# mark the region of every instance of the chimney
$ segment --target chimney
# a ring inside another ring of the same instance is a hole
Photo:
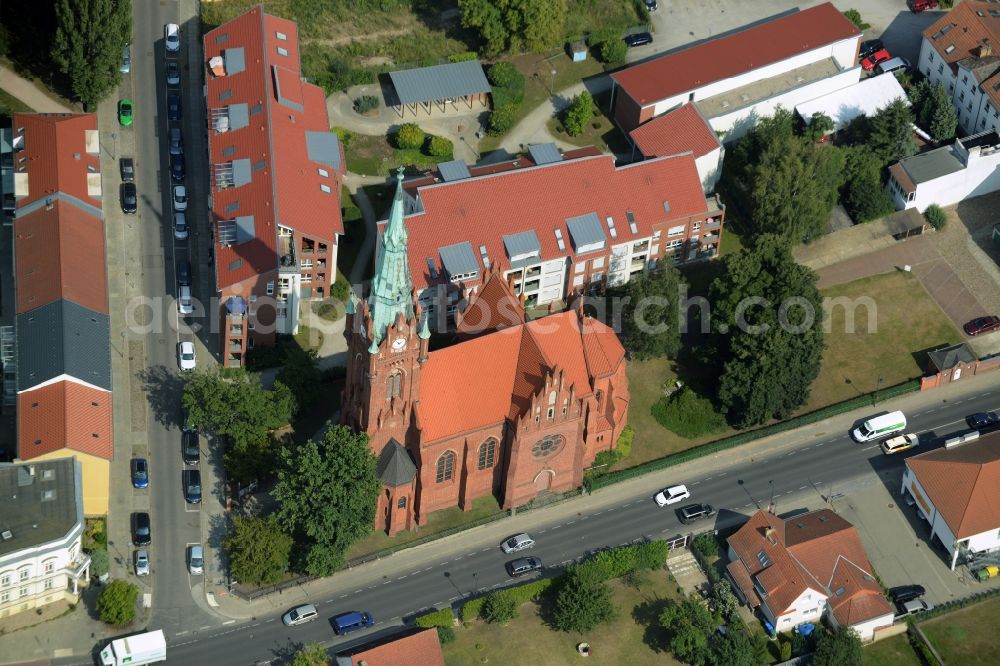
[[[981,42],[979,48],[979,57],[982,58],[987,57],[992,55],[992,47],[991,43],[988,38],[984,38]]]

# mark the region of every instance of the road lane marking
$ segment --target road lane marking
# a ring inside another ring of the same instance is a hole
[[[234,619],[230,620],[223,622],[223,625],[230,625],[236,622],[236,621],[237,620]]]
[[[183,631],[182,631],[175,634],[175,636],[182,636],[187,634],[190,632],[187,630]],[[235,620],[232,621],[235,622]]]

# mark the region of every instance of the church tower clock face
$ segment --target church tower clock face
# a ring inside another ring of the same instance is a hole
[[[392,346],[393,350],[398,351],[402,350],[406,345],[406,338],[402,337],[398,337],[392,342]]]

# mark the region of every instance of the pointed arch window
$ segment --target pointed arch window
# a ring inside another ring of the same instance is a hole
[[[436,482],[441,483],[452,479],[454,474],[455,458],[455,453],[451,451],[447,451],[438,458],[436,469]]]
[[[390,374],[387,379],[387,400],[390,400],[396,397],[399,397],[401,392],[401,387],[402,371],[395,371]]]
[[[478,469],[482,470],[493,467],[495,463],[497,440],[491,437],[484,441],[479,448],[478,457]]]

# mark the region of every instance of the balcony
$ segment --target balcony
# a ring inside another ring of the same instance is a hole
[[[232,338],[241,338],[243,335],[243,328],[241,324],[239,325],[231,325],[229,331],[229,336]]]
[[[315,250],[315,242],[307,239],[303,239],[300,250],[302,256],[310,256],[314,254]]]
[[[238,353],[243,351],[243,346],[242,339],[230,339],[228,349],[230,352],[234,352]]]
[[[321,270],[325,270],[327,266],[327,261],[324,259],[317,259],[316,264],[317,268]]]
[[[328,251],[328,249],[327,244],[323,243],[319,243],[318,246],[318,254],[322,255],[326,255]]]
[[[242,354],[238,353],[230,353],[226,359],[226,363],[225,363],[227,367],[238,367],[242,365]]]
[[[644,241],[633,244],[632,249],[632,253],[640,253],[648,251],[650,245],[648,240],[644,240]]]
[[[539,276],[541,272],[540,266],[535,266],[535,267],[528,269],[525,274],[525,279],[528,279]]]
[[[70,576],[76,578],[80,578],[86,571],[90,565],[91,561],[90,556],[82,553],[79,553],[73,561],[66,563],[65,572]]]
[[[644,269],[646,263],[644,257],[636,257],[631,260],[630,269],[631,272]]]

